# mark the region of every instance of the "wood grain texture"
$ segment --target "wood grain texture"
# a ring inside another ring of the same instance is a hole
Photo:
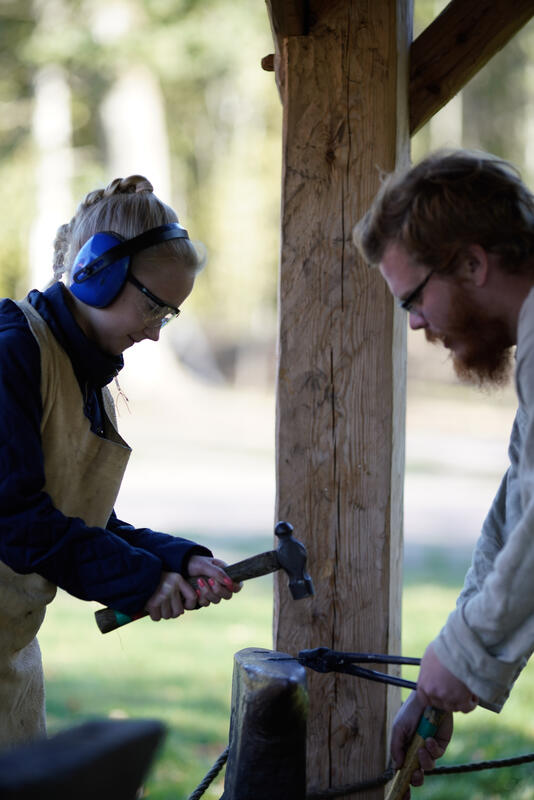
[[[407,74],[412,12],[408,0],[332,0],[310,3],[310,28],[307,36],[284,38],[280,69],[284,103],[279,353],[277,405],[277,517],[291,520],[308,551],[308,567],[316,587],[316,598],[293,604],[283,583],[275,576],[274,648],[292,653],[322,645],[345,651],[400,652],[400,590],[405,383],[405,319],[400,318],[381,276],[361,262],[352,243],[352,227],[369,205],[379,186],[379,169],[388,171],[408,158]],[[378,775],[386,766],[388,729],[392,712],[398,707],[399,693],[349,676],[309,674],[310,706],[308,746],[308,789],[317,790]],[[359,795],[363,798],[383,797],[383,789]]]
[[[410,130],[413,135],[466,84],[514,35],[534,14],[534,0],[452,0],[444,10],[412,44],[410,58]]]

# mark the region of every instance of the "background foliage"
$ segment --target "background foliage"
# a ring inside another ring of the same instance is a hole
[[[281,109],[273,75],[260,70],[260,59],[274,49],[263,0],[0,0],[0,239],[0,294],[20,296],[36,281],[29,243],[37,221],[45,216],[41,203],[43,185],[57,182],[69,200],[47,209],[51,238],[56,227],[68,219],[85,192],[116,177],[117,142],[135,139],[149,116],[155,134],[144,154],[162,162],[170,200],[193,235],[206,243],[210,259],[183,317],[196,317],[195,339],[202,339],[221,371],[237,380],[239,370],[224,367],[229,353],[272,353],[275,331],[279,226]],[[72,725],[92,715],[153,715],[169,723],[169,738],[149,784],[150,797],[165,799],[187,796],[226,743],[232,655],[239,647],[270,645],[271,583],[262,583],[200,622],[192,617],[177,622],[173,640],[164,626],[148,626],[142,638],[133,628],[103,643],[85,606],[63,596],[50,609],[42,638],[48,683],[51,730]],[[534,24],[528,24],[413,141],[414,160],[441,145],[480,147],[516,162],[529,183],[534,185],[534,155],[529,148],[534,127]],[[491,757],[533,749],[532,694],[526,672],[501,718],[481,712],[460,720],[449,760]],[[409,574],[405,594],[404,651],[420,655],[454,601],[462,574],[444,567],[446,550],[437,552],[432,565],[419,558],[417,575]],[[532,783],[523,767],[519,773],[485,774],[467,779],[434,779],[416,796],[438,798],[534,798]],[[64,140],[56,174],[43,175],[43,129],[57,125]],[[133,110],[123,116],[116,98],[125,76],[133,74],[144,88]],[[431,369],[410,341],[410,369],[419,402]],[[415,0],[415,35],[445,6],[444,0]],[[64,89],[62,106],[37,103],[50,76]],[[232,559],[269,545],[266,540],[229,555]],[[425,430],[423,474],[428,477],[429,440]],[[272,393],[272,373],[266,370],[261,378]],[[44,257],[50,272],[52,252],[48,243]],[[221,447],[219,467],[231,454]],[[207,797],[220,797],[220,782]],[[207,423],[201,435],[213,441]],[[438,474],[441,495],[446,476]],[[429,406],[436,417],[434,396]],[[436,392],[444,400],[441,383]]]
[[[126,72],[137,69],[150,76],[152,92],[162,104],[165,145],[154,141],[152,156],[161,156],[170,174],[170,199],[197,238],[207,243],[210,263],[190,303],[215,349],[274,338],[276,309],[281,109],[273,75],[260,70],[260,59],[273,50],[266,9],[259,0],[1,0],[0,13],[0,181],[4,189],[0,197],[0,294],[20,295],[35,281],[30,260],[28,236],[39,214],[39,184],[45,180],[39,166],[43,146],[36,134],[39,124],[36,100],[41,78],[52,68],[58,71],[69,94],[64,113],[68,151],[63,161],[73,160],[68,177],[56,179],[66,184],[72,204],[50,223],[49,239],[87,191],[113,178],[115,143],[111,140],[109,116],[115,116],[116,138],[133,136],[143,116],[151,115],[140,93],[136,111],[121,119],[114,92]],[[414,138],[414,158],[443,143],[487,149],[515,161],[529,180],[534,177],[533,157],[529,151],[534,102],[534,79],[529,57],[534,45],[534,29],[531,23],[465,88],[460,97]],[[445,6],[443,0],[415,1],[415,35]],[[40,115],[60,119],[57,108],[50,106]],[[51,264],[51,251],[44,256]]]
[[[103,109],[121,76],[133,68],[149,70],[155,92],[163,97],[171,190],[170,200],[196,237],[206,242],[211,262],[192,300],[215,336],[235,337],[273,321],[276,296],[277,239],[279,195],[281,109],[272,74],[261,71],[260,59],[273,49],[264,3],[247,0],[74,0],[4,0],[0,5],[1,126],[0,133],[0,177],[4,189],[0,203],[0,293],[19,294],[31,280],[28,259],[28,231],[36,214],[39,150],[35,135],[35,93],[41,71],[52,66],[61,71],[70,95],[69,145],[74,165],[70,188],[74,199],[70,214],[86,192],[113,179],[112,143],[103,120]],[[140,99],[135,117],[117,121],[125,139],[147,112]],[[57,115],[57,108],[49,107],[45,114]]]

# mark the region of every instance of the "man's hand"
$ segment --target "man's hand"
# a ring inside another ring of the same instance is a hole
[[[478,697],[461,681],[452,674],[439,660],[431,643],[428,647],[423,657],[417,683],[417,695],[419,702],[422,706],[431,705],[450,712],[457,711],[468,713],[474,710],[478,703]]]
[[[396,716],[393,724],[391,744],[391,755],[395,766],[398,770],[404,762],[406,754],[417,728],[421,716],[427,703],[421,703],[415,690],[403,704]],[[453,730],[453,721],[452,714],[447,713],[440,725],[435,736],[427,738],[423,747],[419,749],[418,756],[421,768],[413,773],[411,780],[412,786],[421,786],[424,781],[424,772],[433,769],[435,765],[435,761],[443,755],[450,741]],[[409,791],[402,800],[409,800],[410,795]]]

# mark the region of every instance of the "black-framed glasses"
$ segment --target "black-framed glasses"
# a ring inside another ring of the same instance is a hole
[[[154,325],[159,324],[161,328],[177,317],[180,313],[180,309],[166,303],[151,292],[134,276],[129,273],[126,280],[133,285],[147,298],[157,307],[150,312],[147,316],[149,325]]]
[[[407,312],[411,312],[414,305],[418,302],[425,287],[434,273],[436,271],[432,269],[427,275],[406,298],[399,300],[399,304],[402,309]]]

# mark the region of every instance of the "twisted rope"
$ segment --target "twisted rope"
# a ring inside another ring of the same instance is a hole
[[[199,800],[219,773],[225,764],[228,758],[229,747],[227,747],[219,757],[198,786],[189,796],[186,800]]]
[[[389,767],[383,774],[373,779],[368,779],[357,783],[351,784],[341,787],[336,787],[327,789],[317,792],[313,792],[306,795],[306,800],[329,800],[333,798],[343,797],[360,792],[381,787],[390,781],[393,777],[395,773],[394,767]]]
[[[482,761],[465,764],[437,767],[430,771],[425,772],[425,776],[480,771],[487,769],[491,769],[514,766],[526,763],[530,763],[534,761],[534,753],[530,753],[522,756],[517,756],[504,759]]]
[[[534,753],[497,760],[490,760],[457,765],[437,767],[432,770],[425,771],[425,778],[429,776],[464,773],[514,766],[534,761]],[[376,778],[345,786],[328,789],[307,795],[305,800],[327,800],[346,796],[384,785],[392,779],[395,773],[393,768],[389,767],[382,775]]]
[[[440,775],[464,773],[515,766],[534,762],[534,752],[525,755],[496,760],[491,760],[455,765],[437,767],[425,772],[425,777]],[[347,796],[386,785],[394,776],[395,770],[390,766],[382,775],[376,777],[340,787],[334,787],[307,794],[305,800],[330,800]],[[187,800],[199,800],[219,773],[227,760],[229,747],[227,747],[206,775],[203,780]]]

